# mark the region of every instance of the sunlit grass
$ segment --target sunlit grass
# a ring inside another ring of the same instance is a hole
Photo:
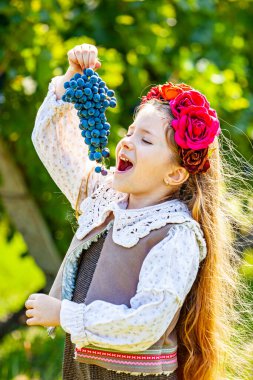
[[[36,264],[34,260],[27,252],[27,247],[20,232],[15,232],[15,234],[10,242],[7,241],[8,227],[7,221],[3,220],[0,223],[0,269],[1,267],[0,276],[0,318],[5,317],[6,314],[14,312],[21,308],[28,296],[32,293],[44,287],[46,279],[44,273]]]
[[[5,336],[0,346],[0,379],[9,380],[61,380],[61,366],[64,343],[64,331],[59,327],[57,330],[57,336],[54,340],[49,337],[45,328],[38,326],[24,326]],[[20,309],[23,305],[29,294],[37,291],[45,286],[45,276],[43,272],[37,265],[33,258],[27,252],[27,247],[20,233],[16,231],[13,237],[9,242],[7,238],[8,232],[8,225],[7,221],[3,219],[0,224],[0,265],[1,269],[0,276],[0,319],[4,320],[7,315]]]
[[[59,326],[55,340],[48,337],[46,329],[39,326],[26,326],[28,327],[23,327],[7,335],[0,346],[0,360],[1,364],[0,369],[0,379],[9,380],[61,380],[61,367],[64,344],[64,332]]]

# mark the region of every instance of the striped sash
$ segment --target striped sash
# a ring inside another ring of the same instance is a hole
[[[175,371],[178,366],[177,359],[177,346],[173,347],[161,347],[150,349],[143,351],[125,353],[121,351],[96,347],[93,345],[90,345],[80,348],[75,347],[75,359],[80,362],[91,364],[95,364],[102,367],[116,371],[130,373],[140,374],[144,373],[151,374],[169,374]]]

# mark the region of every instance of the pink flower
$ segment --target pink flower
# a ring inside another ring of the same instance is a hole
[[[213,109],[209,114],[209,109],[204,106],[192,105],[180,109],[180,113],[177,119],[172,120],[171,124],[175,132],[174,138],[176,142],[181,148],[188,149],[194,149],[196,150],[206,148],[211,143],[212,143],[216,135],[217,135],[221,132],[219,120],[215,115],[216,113]]]
[[[210,105],[205,96],[203,95],[198,91],[194,90],[189,90],[191,91],[185,91],[178,95],[177,97],[170,101],[170,106],[172,113],[176,119],[177,118],[181,115],[180,114],[181,110],[191,105],[202,106],[208,109]]]

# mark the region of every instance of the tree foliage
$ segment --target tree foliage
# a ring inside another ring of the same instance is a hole
[[[134,109],[151,85],[162,83],[168,80],[187,83],[204,93],[220,117],[223,133],[231,137],[236,144],[239,152],[250,161],[252,157],[253,119],[250,110],[252,99],[252,29],[253,8],[251,2],[245,1],[196,0],[152,1],[134,1],[70,0],[46,1],[36,0],[28,1],[12,0],[1,2],[0,13],[2,42],[0,48],[1,64],[0,68],[1,136],[6,140],[15,160],[21,169],[31,191],[51,229],[54,238],[62,254],[65,252],[73,232],[70,222],[74,222],[74,216],[70,206],[50,177],[38,158],[31,141],[31,134],[38,109],[46,94],[49,81],[53,76],[62,74],[68,68],[67,51],[76,45],[87,42],[97,46],[102,64],[100,74],[111,88],[115,89],[119,107],[107,112],[112,127],[109,144],[112,155],[110,165],[115,165],[114,148],[131,122]]]

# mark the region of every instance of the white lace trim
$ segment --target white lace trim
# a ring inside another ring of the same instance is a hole
[[[81,240],[94,228],[102,224],[111,211],[110,207],[109,207],[108,202],[111,204],[114,201],[121,200],[126,197],[126,193],[115,192],[115,190],[110,187],[111,178],[107,178],[109,179],[100,185],[94,192],[94,193],[83,200],[80,206],[80,209],[82,213],[78,219],[79,226],[75,234],[77,239]],[[106,206],[108,206],[108,208],[106,211]]]

